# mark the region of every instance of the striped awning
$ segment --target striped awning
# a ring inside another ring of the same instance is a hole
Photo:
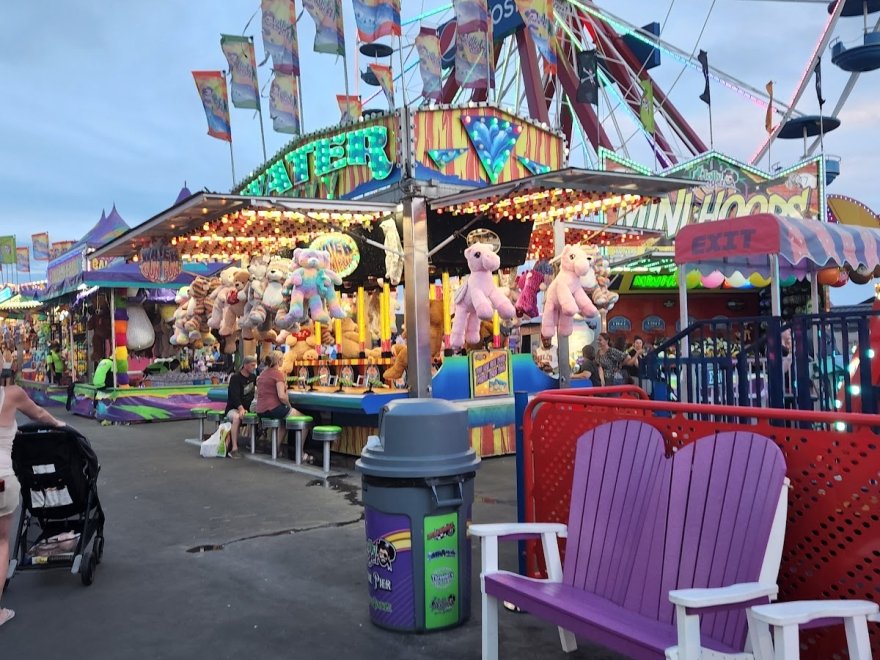
[[[19,294],[0,304],[0,312],[9,312],[20,311],[38,308],[42,306],[41,302],[23,297],[21,294]]]
[[[792,218],[770,214],[759,214],[686,226],[675,237],[675,262],[691,270],[707,273],[717,270],[728,276],[738,271],[746,277],[756,272],[766,277],[770,272],[768,255],[779,254],[780,275],[784,277],[792,275],[800,276],[831,266],[865,267],[872,272],[880,263],[880,229]]]

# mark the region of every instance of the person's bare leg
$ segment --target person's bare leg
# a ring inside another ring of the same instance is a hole
[[[237,414],[232,417],[230,435],[231,451],[238,451],[238,440],[239,432],[241,421],[241,416]]]
[[[9,540],[14,514],[9,514],[0,518],[0,602],[2,602],[2,595],[8,569],[9,557]],[[14,615],[14,611],[0,607],[0,627]]]

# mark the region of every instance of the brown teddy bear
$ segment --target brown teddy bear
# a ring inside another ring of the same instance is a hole
[[[341,350],[342,358],[358,358],[360,355],[360,346],[358,329],[355,321],[351,317],[346,317],[341,320],[342,337]]]
[[[430,335],[429,344],[431,357],[441,352],[443,345],[443,305],[442,300],[429,300]],[[383,374],[383,379],[392,381],[401,378],[407,366],[408,352],[406,345],[396,345],[392,347],[394,353],[395,361]]]

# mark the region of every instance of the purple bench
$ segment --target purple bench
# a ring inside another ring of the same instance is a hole
[[[754,433],[722,433],[692,442],[667,459],[662,435],[650,425],[635,421],[617,421],[594,428],[578,440],[568,525],[535,523],[470,526],[472,535],[482,537],[483,659],[498,658],[497,601],[510,601],[527,612],[557,625],[564,651],[576,650],[575,634],[632,658],[699,658],[700,647],[731,654],[743,651],[748,630],[745,606],[768,602],[775,593],[785,525],[785,462],[775,443]],[[498,569],[498,539],[540,535],[548,572],[547,580],[532,579]],[[557,537],[567,537],[564,567],[561,563]]]

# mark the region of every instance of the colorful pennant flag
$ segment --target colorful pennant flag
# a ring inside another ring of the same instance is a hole
[[[353,5],[359,40],[365,43],[371,43],[384,36],[401,36],[400,0],[353,0]]]
[[[595,49],[592,50],[577,52],[577,69],[579,81],[579,85],[576,94],[576,101],[580,103],[587,103],[598,106],[599,100],[599,92],[598,71],[597,54]]]
[[[706,51],[700,50],[697,58],[701,65],[704,81],[704,90],[699,98],[708,105],[711,106],[711,101],[709,77],[708,56]]]
[[[316,52],[341,55],[345,55],[345,46],[341,0],[303,0],[303,5],[315,23],[316,31],[313,49]]]
[[[16,264],[16,240],[14,235],[8,236],[0,236],[0,264],[7,265]]]
[[[256,63],[253,43],[249,37],[229,35],[221,35],[221,47],[227,60],[231,74],[231,100],[234,107],[252,109],[259,109],[260,105],[257,79],[256,74]]]
[[[356,121],[361,117],[362,111],[362,104],[360,96],[353,96],[337,95],[337,101],[340,109],[342,122],[351,122]]]
[[[73,240],[67,240],[63,241],[59,241],[51,243],[50,252],[50,261],[55,259],[61,256],[70,250],[77,242]]]
[[[32,234],[33,257],[35,261],[49,261],[49,237],[48,232],[41,232],[43,233]]]
[[[422,94],[425,98],[440,101],[442,96],[441,77],[441,63],[440,40],[436,30],[426,27],[421,27],[419,34],[414,41],[419,57],[419,65],[423,86]]]
[[[394,109],[394,99],[393,76],[391,68],[387,66],[370,63],[368,66],[375,76],[389,103],[389,108]]]
[[[18,272],[29,273],[30,271],[30,259],[28,246],[16,247],[16,268]]]
[[[773,104],[773,82],[769,81],[766,85],[766,90],[769,95],[769,101],[767,107],[765,118],[765,131],[772,134],[773,128],[772,122]]]
[[[821,62],[821,55],[816,63],[814,70],[815,76],[815,84],[818,103],[820,108],[820,113],[825,101],[822,94],[822,85]]]
[[[192,74],[204,107],[208,125],[208,134],[213,137],[224,141],[231,142],[231,133],[226,80],[221,71],[193,71]]]
[[[524,22],[529,29],[530,34],[544,62],[544,71],[551,75],[555,75],[557,68],[555,25],[553,7],[553,0],[516,0],[516,6]]]
[[[276,71],[270,87],[270,116],[273,121],[273,128],[276,132],[297,135],[301,133],[301,121],[299,110],[298,78],[294,75]]]
[[[654,114],[653,87],[651,80],[640,80],[640,85],[642,89],[643,93],[640,104],[640,119],[644,127],[645,131],[653,135],[655,128]]]
[[[262,0],[261,6],[262,14],[262,36],[267,60],[270,56],[272,60],[272,69],[287,74],[300,75],[300,66],[298,52],[298,45],[295,2],[291,0]]]
[[[456,19],[458,31],[462,30],[466,31],[477,30],[488,31],[489,27],[489,20],[487,0],[453,0],[452,4]]]
[[[441,170],[447,165],[459,157],[467,152],[467,148],[448,148],[442,149],[438,148],[436,149],[428,149],[427,153],[431,159]]]

